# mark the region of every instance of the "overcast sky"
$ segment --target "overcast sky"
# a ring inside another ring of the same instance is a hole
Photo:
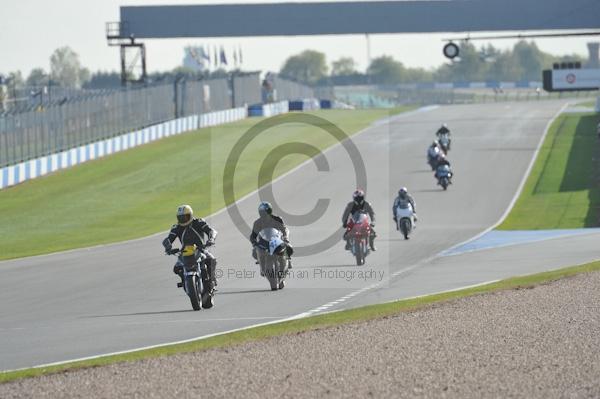
[[[0,0],[0,74],[19,69],[27,76],[31,68],[40,67],[49,70],[49,57],[56,48],[67,45],[74,49],[80,56],[82,64],[92,70],[119,70],[119,49],[107,46],[105,35],[105,22],[119,20],[119,6],[124,5],[175,4],[243,3],[258,2],[245,0],[227,1],[181,0],[172,2],[162,0]],[[356,35],[339,36],[207,39],[146,40],[148,71],[169,70],[181,64],[183,56],[183,47],[189,45],[218,44],[230,49],[240,45],[244,55],[244,69],[277,71],[287,57],[306,49],[315,49],[326,53],[329,62],[343,56],[351,56],[358,62],[360,69],[365,67],[367,58],[365,37]],[[371,56],[390,55],[410,66],[433,67],[446,61],[441,53],[442,39],[448,35],[371,35]],[[545,51],[556,54],[575,53],[587,55],[586,44],[591,38],[565,38],[561,39],[537,39],[538,46]],[[506,48],[514,44],[514,40],[498,40],[491,43],[497,47]],[[282,2],[265,0],[260,2]]]

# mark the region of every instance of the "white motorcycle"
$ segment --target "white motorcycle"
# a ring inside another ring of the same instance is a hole
[[[265,228],[259,232],[257,245],[256,245],[258,261],[261,269],[261,275],[266,277],[270,284],[271,290],[279,290],[285,288],[285,278],[287,274],[289,266],[286,254],[287,244],[283,240],[281,232],[274,228]]]
[[[395,213],[397,226],[397,230],[401,231],[405,239],[408,240],[411,233],[415,227],[415,219],[414,212],[412,206],[409,201],[400,201],[395,210]]]

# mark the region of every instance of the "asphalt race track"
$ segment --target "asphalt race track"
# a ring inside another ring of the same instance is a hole
[[[378,251],[370,255],[365,266],[358,267],[341,242],[323,252],[295,259],[292,274],[284,291],[272,292],[250,257],[250,245],[237,229],[226,211],[216,214],[208,220],[219,232],[215,253],[219,260],[220,279],[214,309],[194,312],[171,270],[175,258],[163,256],[161,244],[163,234],[129,242],[0,263],[0,370],[14,369],[178,341],[280,319],[424,294],[575,263],[565,251],[533,261],[540,250],[532,253],[522,249],[520,261],[503,262],[502,254],[516,254],[507,248],[492,250],[495,261],[486,263],[482,252],[433,259],[434,255],[479,233],[497,222],[513,199],[548,122],[565,102],[542,101],[527,103],[506,103],[441,107],[399,116],[373,126],[353,139],[365,163],[368,178],[367,197],[377,212]],[[292,242],[297,248],[319,242],[333,234],[341,235],[341,213],[357,184],[351,160],[343,147],[339,145],[324,153],[330,171],[319,171],[311,161],[273,184],[274,196],[284,211],[294,215],[302,215],[312,210],[318,198],[330,199],[330,203],[322,217],[306,226],[290,226]],[[445,121],[453,131],[453,146],[450,155],[456,178],[446,193],[437,187],[425,159],[426,146],[433,140],[435,129]],[[391,222],[391,203],[400,185],[407,186],[416,199],[419,223],[411,240],[404,241]],[[239,201],[238,207],[248,224],[257,216],[258,193]],[[550,241],[531,245],[552,247]]]

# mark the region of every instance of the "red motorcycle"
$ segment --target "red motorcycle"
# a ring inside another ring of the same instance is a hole
[[[365,259],[368,255],[370,251],[369,242],[369,238],[372,233],[369,216],[365,213],[357,212],[350,219],[347,224],[346,236],[348,237],[350,244],[350,249],[356,260],[356,264],[360,266],[365,264]]]

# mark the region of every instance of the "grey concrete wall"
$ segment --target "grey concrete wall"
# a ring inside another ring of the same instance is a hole
[[[222,5],[140,6],[121,6],[121,21],[126,22],[122,36],[133,35],[138,38],[215,37],[339,34],[442,32],[562,29],[600,29],[600,1],[596,0],[429,0],[425,1],[388,1],[313,3],[297,3]]]

